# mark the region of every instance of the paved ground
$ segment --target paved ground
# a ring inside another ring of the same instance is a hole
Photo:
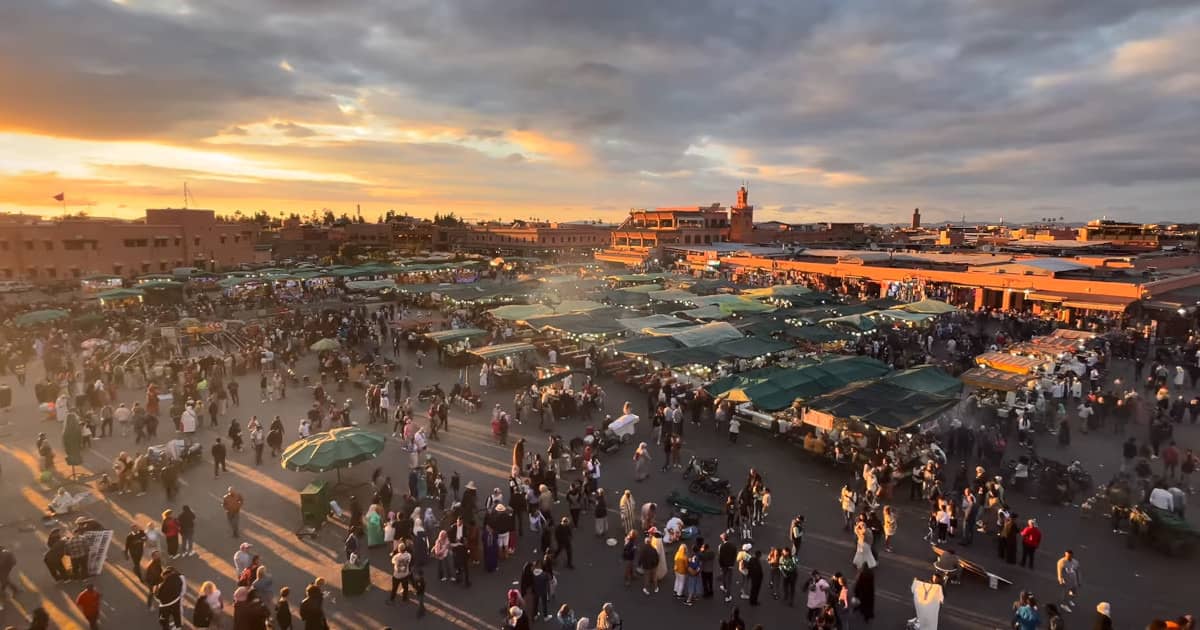
[[[337,565],[345,529],[328,525],[316,539],[299,540],[291,533],[299,525],[298,492],[314,475],[283,471],[274,460],[255,469],[250,452],[232,454],[230,472],[214,481],[209,464],[186,471],[180,503],[190,504],[200,517],[197,536],[198,557],[175,561],[193,586],[212,578],[227,595],[233,591],[231,559],[239,540],[230,536],[217,501],[231,483],[247,496],[242,538],[254,544],[280,586],[292,585],[294,607],[300,587],[317,576],[325,576],[335,592],[326,604],[333,628],[400,627],[414,622],[415,606],[385,607],[386,555],[382,549],[370,551],[376,590],[350,599],[340,595]],[[967,554],[1016,582],[1016,586],[997,593],[974,581],[949,589],[941,620],[946,628],[1004,628],[1017,590],[1026,587],[1048,598],[1054,594],[1053,562],[1065,546],[1074,548],[1086,572],[1081,611],[1068,620],[1071,627],[1090,625],[1095,602],[1112,601],[1117,628],[1134,628],[1154,615],[1172,615],[1194,609],[1194,564],[1146,550],[1128,550],[1103,521],[1081,520],[1078,511],[1015,499],[1020,513],[1039,517],[1046,535],[1036,571],[996,564],[990,539],[979,541]],[[845,477],[792,448],[747,430],[736,447],[707,427],[697,430],[687,425],[685,452],[721,458],[720,472],[739,484],[751,464],[763,472],[776,503],[768,525],[755,534],[761,544],[783,544],[787,519],[800,512],[808,518],[807,541],[800,558],[803,566],[851,573],[852,540],[841,531],[835,495]],[[23,594],[0,615],[0,623],[21,625],[20,612],[44,605],[60,628],[77,628],[81,620],[70,603],[80,584],[54,585],[39,559],[48,527],[37,517],[50,491],[33,481],[36,462],[30,455],[37,431],[47,431],[59,452],[58,425],[37,419],[31,387],[19,390],[11,377],[3,380],[15,388],[7,435],[0,441],[3,484],[0,488],[0,541],[17,550]],[[684,608],[663,591],[651,598],[621,586],[619,549],[607,548],[582,530],[576,545],[577,569],[561,571],[559,599],[593,618],[603,601],[612,601],[633,630],[683,623],[713,629],[729,607],[715,600]],[[885,554],[877,571],[877,628],[899,628],[913,614],[909,586],[913,577],[926,577],[931,556],[921,537],[926,529],[920,508],[900,500],[901,527],[894,553]],[[471,590],[433,580],[428,599],[430,614],[418,625],[431,628],[497,628],[505,589],[518,575],[523,557],[508,560],[495,575],[475,571]],[[493,445],[483,412],[474,417],[452,414],[450,434],[431,446],[444,471],[459,470],[464,481],[476,479],[482,496],[506,476],[510,451]],[[154,619],[141,605],[143,594],[115,540],[104,575],[96,580],[107,601],[102,627],[150,628]],[[683,489],[678,472],[656,473],[644,483],[633,483],[629,448],[607,458],[602,485],[609,491],[615,524],[616,497],[630,487],[638,501],[663,501],[670,489]],[[123,537],[131,520],[148,521],[167,506],[160,488],[144,496],[115,496],[86,510]],[[254,376],[242,379],[243,403],[237,417],[284,415],[290,443],[299,416],[308,403],[307,391],[290,390],[288,400],[263,404],[256,399]],[[1099,482],[1119,464],[1119,443],[1113,436],[1077,435],[1070,451],[1058,458],[1082,458]],[[798,626],[796,612],[767,597],[757,610],[743,606],[743,616],[770,629]],[[121,450],[133,450],[132,437],[99,440],[85,456],[87,470],[104,470]],[[363,481],[378,464],[396,480],[404,480],[407,457],[392,445],[377,462],[349,472],[348,476]],[[416,385],[454,382],[451,371],[428,367],[413,374]],[[608,408],[615,411],[627,398],[640,407],[642,396],[611,384]],[[535,427],[513,427],[539,450],[546,442]],[[701,527],[710,538],[722,529],[722,517],[707,517]],[[1200,446],[1194,427],[1183,428],[1182,444]],[[484,410],[496,402],[510,404],[512,392],[496,392]],[[569,423],[559,429],[567,437],[582,433],[579,423]],[[532,558],[532,540],[521,543],[522,555]],[[132,401],[141,394],[128,389],[122,399]],[[201,433],[206,444],[217,434],[207,429]],[[40,375],[32,368],[30,382]]]

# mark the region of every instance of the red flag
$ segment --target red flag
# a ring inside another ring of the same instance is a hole
[[[60,201],[60,202],[65,200],[65,196],[64,193],[58,193],[53,197],[56,201]]]

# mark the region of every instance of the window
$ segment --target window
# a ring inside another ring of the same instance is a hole
[[[121,275],[123,270],[123,265],[121,264],[114,264],[113,267],[113,274],[116,275]]]
[[[79,268],[73,267],[72,267],[70,271],[73,278],[79,278],[81,274]]]
[[[48,240],[44,240],[43,243],[44,249],[47,251],[51,251],[54,249],[53,245],[53,241]]]
[[[193,240],[193,245],[197,247],[201,246],[200,245],[200,238],[198,237],[194,237]]]
[[[132,248],[141,247],[145,247],[149,246],[149,239],[124,239],[123,243],[125,247]]]
[[[25,249],[31,251],[33,250],[35,245],[33,241],[29,240],[28,241],[24,241]]]
[[[12,279],[14,275],[13,270],[8,268],[2,269],[3,277],[6,279]]]
[[[55,268],[46,267],[46,273],[47,277],[53,279],[57,277],[57,272]]]
[[[27,279],[36,279],[38,276],[38,270],[34,267],[28,267],[26,273]]]
[[[659,223],[660,227],[665,228],[672,228],[674,225],[674,219],[661,219]]]
[[[63,249],[70,251],[76,251],[84,249],[85,241],[79,240],[63,240]]]
[[[8,251],[10,246],[8,241],[0,241],[0,251]]]
[[[145,262],[141,264],[141,272],[144,273],[149,273],[151,267],[150,263],[145,263]]]
[[[161,261],[159,264],[159,270],[162,271],[167,271],[168,267],[168,263],[165,261]]]
[[[182,238],[178,237],[174,237],[174,246],[178,247],[182,245]]]
[[[163,247],[167,247],[170,239],[163,237],[159,237],[154,239],[153,246],[157,248]]]

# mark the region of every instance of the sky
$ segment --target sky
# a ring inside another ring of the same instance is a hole
[[[731,204],[738,184],[746,181],[758,220],[902,222],[919,205],[926,222],[1112,218],[1147,221],[1200,219],[1200,5],[1193,0],[618,0],[566,2],[550,0],[5,0],[0,15],[0,211],[57,214],[64,209],[52,196],[64,192],[67,211],[137,218],[145,207],[181,207],[185,181],[197,206],[231,212],[361,212],[371,218],[389,210],[421,215],[450,211],[469,218],[619,219],[632,207]]]

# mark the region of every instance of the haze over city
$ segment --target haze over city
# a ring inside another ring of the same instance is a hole
[[[468,218],[619,219],[629,208],[729,202],[734,183],[749,180],[761,219],[901,221],[918,205],[928,220],[1016,221],[1051,216],[1077,221],[1100,216],[1147,221],[1195,218],[1199,193],[1200,8],[1188,1],[1053,0],[990,2],[607,2],[563,4],[545,1],[356,3],[322,1],[14,0],[0,5],[0,83],[8,87],[0,112],[0,211],[57,214],[65,209],[53,196],[64,193],[67,211],[134,218],[146,207],[180,206],[186,180],[198,206],[219,211],[353,212],[357,203],[371,219],[390,209],[424,215],[447,210]]]

